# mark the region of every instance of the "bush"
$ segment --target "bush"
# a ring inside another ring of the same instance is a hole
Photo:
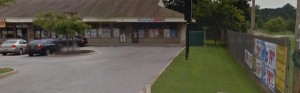
[[[287,24],[286,20],[281,17],[276,17],[278,18],[273,18],[268,21],[264,24],[264,29],[269,31],[272,32],[278,32],[287,30]]]

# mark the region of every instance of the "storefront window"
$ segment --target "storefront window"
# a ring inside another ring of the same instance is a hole
[[[145,30],[144,29],[140,29],[138,30],[139,34],[139,38],[144,38],[145,36],[144,37],[145,33]]]
[[[150,38],[154,38],[155,36],[155,32],[154,31],[156,30],[152,29],[149,29],[148,34],[149,39]]]
[[[98,37],[102,37],[103,33],[103,29],[102,28],[98,28]]]
[[[92,30],[85,31],[85,32],[84,35],[85,33],[85,38],[97,38],[98,36],[98,29],[90,29]]]
[[[17,29],[17,38],[21,38],[22,36],[22,30],[21,29]]]
[[[97,33],[98,35],[97,31],[98,33],[97,29],[91,29],[91,38],[97,38]]]
[[[2,36],[2,38],[14,38],[13,31],[13,29],[11,28],[6,28],[1,30]]]
[[[114,34],[113,32],[115,38],[118,38],[120,35],[120,29],[118,28],[114,28],[113,30]]]
[[[177,38],[177,30],[176,29],[172,29],[171,32],[171,38]]]
[[[164,25],[163,29],[164,27],[163,34],[164,34],[163,37],[166,38],[172,38],[173,39],[178,37],[177,34],[178,34],[177,29],[177,24],[171,23],[167,23],[169,24],[164,24]]]
[[[164,29],[164,38],[170,38],[171,36],[171,29]]]
[[[104,26],[103,29],[102,37],[105,38],[110,38],[110,30],[109,26]]]
[[[48,38],[48,36],[47,31],[46,31],[42,29],[36,29],[34,33],[34,37],[35,39],[39,39]]]
[[[160,36],[160,29],[155,29],[155,33],[153,34],[155,34],[155,38],[159,38]]]
[[[84,35],[85,33],[85,38],[91,38],[91,31],[89,29],[88,31],[85,31]]]

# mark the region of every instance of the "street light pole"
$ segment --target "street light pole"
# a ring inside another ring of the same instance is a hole
[[[189,36],[190,24],[192,21],[192,0],[185,0],[185,4],[184,9],[185,7],[185,12],[184,16],[187,23],[186,24],[187,28],[186,29],[186,60],[188,60],[190,51]]]
[[[252,5],[251,18],[251,23],[250,34],[253,34],[255,25],[255,14],[256,16],[255,9],[255,0],[252,0]]]
[[[300,50],[299,46],[300,44],[300,36],[299,38],[300,34],[300,3],[298,0],[297,3],[297,16],[296,20],[295,33],[295,37],[296,41],[295,46],[295,52],[299,52]],[[300,84],[300,68],[296,65],[294,65],[294,69],[293,84],[293,93],[300,93],[300,88],[299,90]],[[300,63],[298,62],[297,62],[298,64]]]

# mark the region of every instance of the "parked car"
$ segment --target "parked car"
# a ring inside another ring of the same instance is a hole
[[[87,44],[88,43],[87,38],[82,38],[78,36],[74,36],[73,38],[73,42],[72,39],[69,39],[69,42],[66,38],[66,37],[59,38],[57,41],[60,45],[65,46],[67,46],[68,42],[70,46],[71,45],[75,45],[74,44],[78,46],[82,46],[81,47]]]
[[[34,54],[38,54],[48,56],[46,55],[54,53],[60,50],[60,47],[54,39],[40,39],[42,40],[37,40],[31,41],[28,45],[28,54],[29,56],[33,56]]]
[[[22,55],[25,53],[26,53],[27,49],[27,41],[23,39],[11,39],[7,40],[3,43],[1,44],[0,49],[0,53],[4,56],[8,54],[9,53],[16,53]]]

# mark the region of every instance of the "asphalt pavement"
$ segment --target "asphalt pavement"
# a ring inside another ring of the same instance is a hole
[[[137,93],[145,87],[151,80],[155,78],[167,63],[180,51],[182,47],[168,46],[108,46],[104,47],[86,47],[82,48],[96,51],[96,53],[91,55],[77,56],[70,56],[66,57],[62,56],[40,56],[30,57],[27,55],[20,56],[16,55],[4,56],[0,55],[0,67],[9,67],[17,69],[18,73],[4,78],[0,79],[0,93]]]

